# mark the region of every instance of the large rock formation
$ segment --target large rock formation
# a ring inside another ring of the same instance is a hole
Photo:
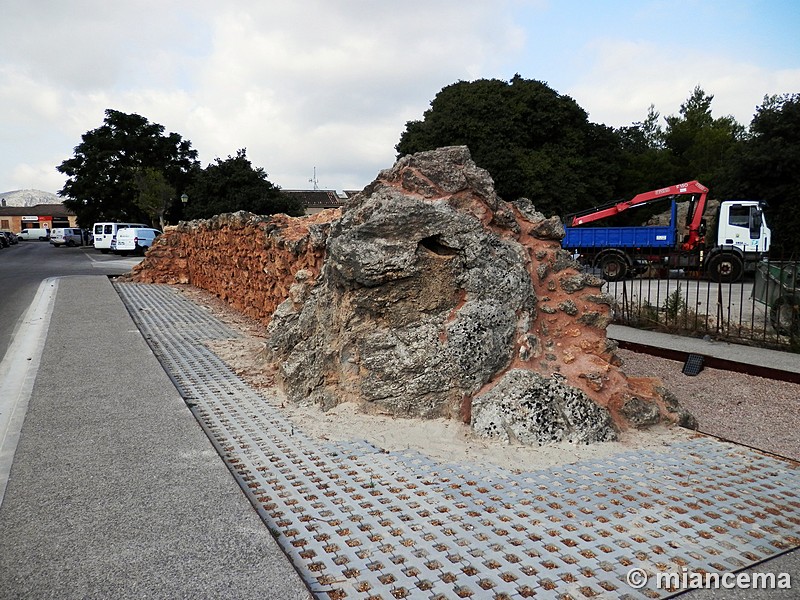
[[[355,197],[330,230],[322,273],[315,283],[303,270],[291,297],[280,306],[269,325],[271,352],[289,399],[299,402],[313,402],[327,408],[346,401],[359,402],[366,410],[402,416],[462,418],[484,435],[537,443],[562,440],[589,441],[613,439],[618,428],[663,420],[691,422],[672,399],[647,381],[627,379],[617,367],[613,344],[604,335],[610,316],[610,298],[601,292],[602,281],[584,273],[559,244],[564,231],[558,218],[546,218],[523,199],[511,205],[496,197],[490,175],[472,162],[466,147],[452,147],[405,157]]]
[[[475,165],[465,147],[450,147],[403,158],[350,201],[341,215],[336,211],[304,218],[224,215],[208,221],[185,223],[161,238],[132,276],[137,281],[190,283],[212,291],[242,311],[269,324],[269,353],[289,400],[317,404],[326,409],[343,402],[357,402],[365,411],[426,418],[449,417],[469,422],[480,435],[533,444],[564,440],[587,442],[614,439],[619,430],[667,421],[692,426],[694,421],[655,380],[626,378],[606,333],[612,299],[601,292],[603,281],[587,274],[559,247],[564,231],[558,218],[546,218],[523,199],[508,204],[496,196],[489,174]]]

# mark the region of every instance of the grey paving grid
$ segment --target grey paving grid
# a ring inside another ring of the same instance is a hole
[[[664,598],[681,591],[656,589],[653,574],[660,572],[725,572],[738,570],[800,545],[800,469],[796,463],[702,436],[672,447],[669,452],[629,452],[611,458],[524,473],[441,463],[415,451],[387,452],[366,442],[333,443],[311,438],[282,414],[277,399],[257,394],[202,343],[206,340],[234,338],[238,334],[168,286],[117,283],[116,288],[146,338],[266,524],[317,598],[633,598]],[[651,574],[647,587],[637,590],[626,584],[626,573],[636,566]]]

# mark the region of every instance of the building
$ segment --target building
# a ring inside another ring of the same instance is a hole
[[[305,214],[315,214],[329,208],[342,208],[349,198],[359,192],[351,190],[340,192],[332,190],[291,190],[283,189],[282,192],[292,197],[300,200],[305,208]]]
[[[51,229],[55,227],[77,227],[77,216],[62,204],[40,204],[26,207],[8,206],[0,206],[0,230],[9,230],[16,233],[30,227],[37,227]]]

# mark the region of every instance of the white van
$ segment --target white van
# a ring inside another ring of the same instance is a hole
[[[138,254],[143,255],[149,247],[153,244],[155,240],[162,232],[154,228],[138,227],[127,227],[119,230],[116,237],[114,252],[124,256],[131,252]]]
[[[18,235],[18,239],[25,240],[37,240],[46,241],[49,237],[51,231],[47,228],[28,228],[20,230],[22,231]]]
[[[83,245],[83,231],[79,228],[55,228],[51,231],[50,242],[53,246],[58,247],[64,245],[70,247]]]
[[[139,223],[132,223],[103,222],[94,224],[93,229],[94,243],[93,241],[94,248],[99,250],[106,255],[110,251],[112,241],[120,229],[131,227],[142,227],[146,229],[147,225]]]

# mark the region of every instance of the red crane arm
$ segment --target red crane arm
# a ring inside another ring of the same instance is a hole
[[[574,215],[569,226],[583,225],[615,215],[633,207],[677,195],[689,195],[700,194],[700,200],[697,205],[694,217],[690,226],[690,232],[698,230],[704,209],[708,188],[694,180],[688,182],[638,194],[634,198],[596,209],[587,213]]]

